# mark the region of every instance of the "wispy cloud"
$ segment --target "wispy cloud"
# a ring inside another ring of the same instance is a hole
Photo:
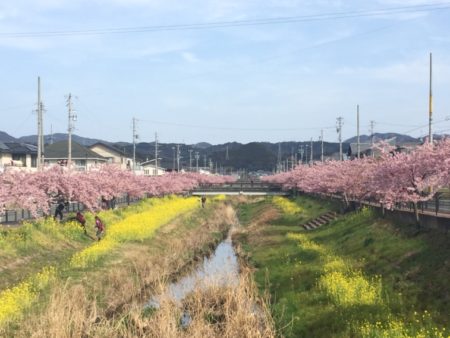
[[[182,51],[181,55],[184,60],[189,63],[195,63],[199,62],[199,61],[198,57],[194,54],[190,52],[185,52],[187,51],[183,52]]]

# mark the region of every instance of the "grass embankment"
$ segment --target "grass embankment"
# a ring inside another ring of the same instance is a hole
[[[415,230],[380,219],[370,209],[340,217],[331,224],[309,232],[305,231],[300,225],[333,207],[320,201],[302,197],[294,202],[300,209],[286,200],[268,200],[255,204],[242,205],[240,214],[242,222],[246,227],[244,232],[235,237],[241,242],[251,264],[256,267],[255,278],[261,291],[268,290],[272,298],[272,312],[279,330],[288,337],[447,337],[449,326],[448,312],[450,271],[449,266],[450,249],[447,236],[430,232],[412,236]],[[256,215],[253,222],[247,215]]]
[[[50,243],[61,241],[79,249],[64,254],[54,265],[44,261],[35,264],[48,267],[39,272],[32,271],[23,265],[11,265],[5,272],[17,270],[23,275],[22,282],[11,285],[0,293],[1,331],[5,335],[24,336],[80,336],[86,334],[90,328],[120,312],[122,304],[137,296],[150,279],[167,278],[188,262],[199,248],[201,249],[222,237],[226,221],[216,221],[213,226],[207,226],[207,234],[202,234],[200,227],[205,225],[205,219],[215,214],[214,204],[200,211],[197,198],[167,198],[145,201],[136,206],[111,212],[107,212],[100,215],[107,225],[107,236],[99,243],[94,243],[84,240],[81,227],[76,228],[72,223],[62,226],[58,224],[43,225],[39,223],[11,231],[13,235],[7,234],[6,239],[14,239],[14,233],[26,232],[28,236],[17,236],[16,247],[5,239],[3,249],[11,258],[31,254],[29,261],[42,259],[50,253],[57,256],[63,250],[56,244],[53,249]],[[174,224],[168,224],[158,233],[154,232],[179,214],[187,214]],[[167,257],[161,257],[161,253],[168,253]],[[221,214],[215,216],[223,216],[224,210],[222,206]],[[71,229],[70,235],[66,235],[67,229]],[[167,244],[162,248],[156,244]],[[194,213],[185,213],[197,209]]]

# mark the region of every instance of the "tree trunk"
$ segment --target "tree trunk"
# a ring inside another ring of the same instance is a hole
[[[414,212],[416,224],[418,228],[419,229],[420,229],[420,225],[419,210],[417,202],[414,202],[413,205]]]
[[[348,211],[349,207],[349,203],[346,193],[343,194],[344,201],[345,211]]]

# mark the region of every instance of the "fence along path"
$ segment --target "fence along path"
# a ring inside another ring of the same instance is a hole
[[[21,221],[31,220],[35,218],[31,214],[28,210],[22,209],[14,209],[12,210],[6,210],[0,214],[0,225],[7,227],[12,227],[20,225]],[[127,198],[127,196],[123,196],[118,198],[117,198],[114,204],[119,207],[135,203],[141,200],[140,198]],[[63,213],[82,211],[85,209],[83,204],[78,202],[69,202],[64,209]],[[55,204],[51,207],[49,215],[52,216],[54,215],[57,204]],[[38,217],[43,217],[44,213],[41,211],[38,212]]]

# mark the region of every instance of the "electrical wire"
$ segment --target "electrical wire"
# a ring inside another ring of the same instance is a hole
[[[167,122],[151,120],[142,119],[138,119],[139,122],[145,122],[155,124],[166,125],[186,128],[203,129],[227,130],[242,131],[261,131],[265,132],[276,131],[294,131],[309,130],[334,129],[334,126],[320,127],[291,128],[247,128],[223,126],[217,126],[197,125],[178,123]]]
[[[450,9],[450,2],[443,2],[439,3],[386,8],[369,10],[364,10],[340,12],[332,12],[320,14],[284,17],[280,17],[240,20],[219,21],[213,22],[185,24],[161,25],[113,28],[88,29],[84,30],[63,30],[32,32],[0,33],[0,37],[7,38],[28,38],[51,37],[63,36],[88,35],[122,34],[170,31],[198,30],[235,27],[283,24],[318,21],[325,21],[354,18],[367,17],[372,17],[423,12],[443,10]]]

